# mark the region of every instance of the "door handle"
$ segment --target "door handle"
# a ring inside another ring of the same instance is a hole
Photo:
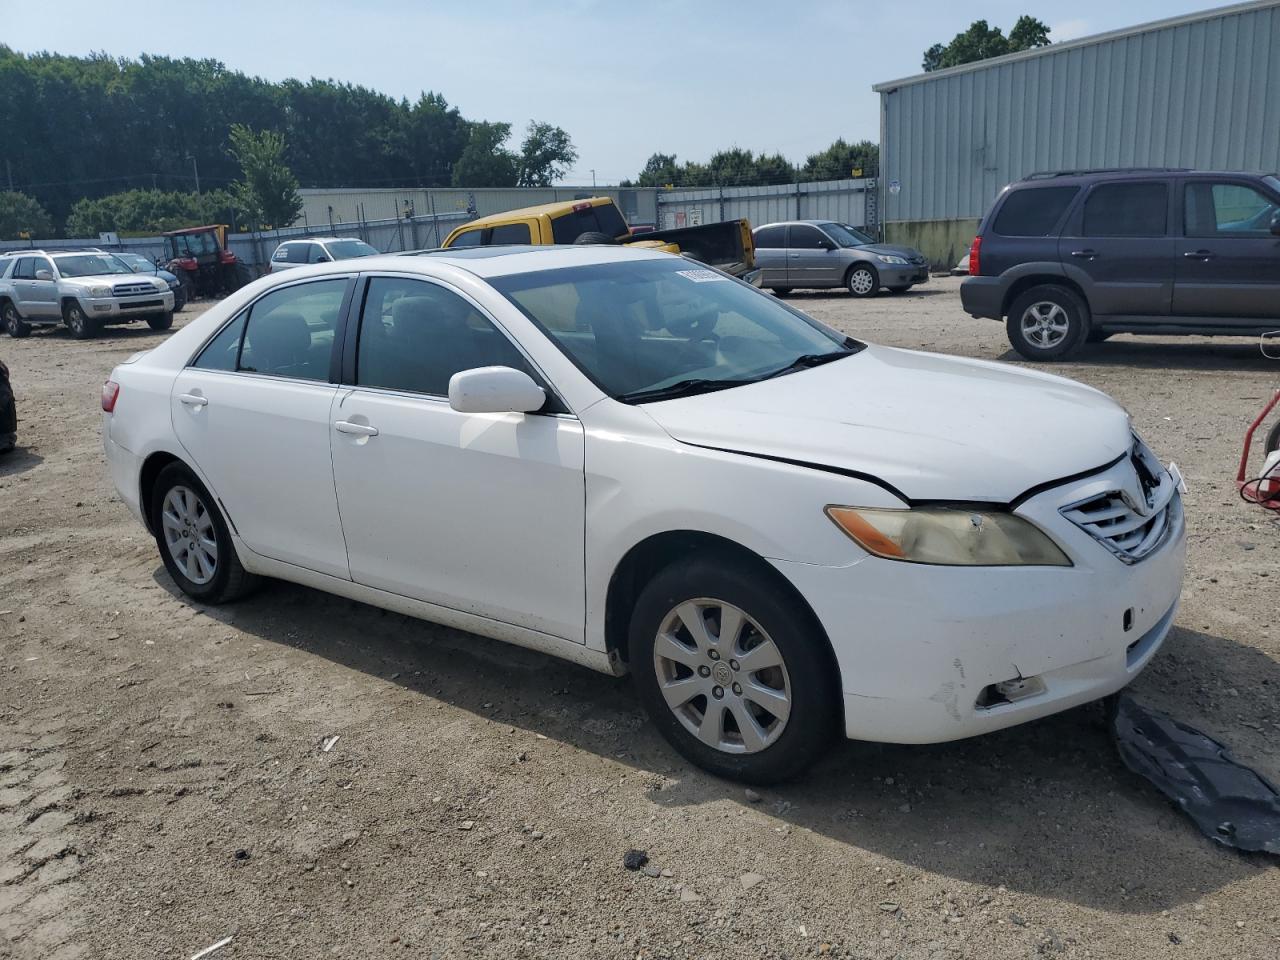
[[[1205,250],[1198,250],[1184,252],[1183,256],[1188,259],[1206,261],[1216,256],[1211,251]]]
[[[202,408],[208,404],[208,399],[202,396],[191,394],[183,394],[179,396],[180,402],[189,407]]]
[[[1086,249],[1080,250],[1071,251],[1070,255],[1075,258],[1079,258],[1083,259],[1092,260],[1096,259],[1098,255],[1096,251],[1091,249]]]
[[[797,259],[801,257],[801,255],[797,253],[792,253],[788,255],[791,258],[797,258]]]
[[[379,430],[375,427],[371,425],[352,422],[353,421],[336,421],[334,424],[336,430],[341,433],[356,436],[371,437],[379,435]]]

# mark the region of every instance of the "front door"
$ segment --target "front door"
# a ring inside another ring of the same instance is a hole
[[[1173,266],[1175,242],[1169,231],[1170,190],[1167,181],[1124,180],[1096,185],[1086,198],[1081,212],[1074,215],[1059,241],[1059,256],[1069,276],[1079,271],[1085,275],[1081,284],[1087,294],[1092,313],[1100,318],[1114,315],[1164,318],[1169,314],[1173,290]]]
[[[558,414],[464,414],[453,410],[447,399],[449,379],[454,372],[489,365],[515,366],[542,380],[523,355],[494,323],[460,294],[440,284],[414,278],[375,275],[364,292],[352,386],[342,387],[332,414],[333,467],[352,576],[357,583],[583,643],[584,637],[584,432],[578,419]]]
[[[1271,220],[1280,208],[1280,196],[1272,197],[1246,183],[1223,180],[1194,180],[1183,186],[1184,236],[1178,240],[1173,311],[1177,316],[1216,317],[1227,323],[1235,319],[1280,319],[1280,237],[1270,233]]]
[[[818,228],[810,224],[793,224],[788,227],[788,285],[795,287],[827,287],[840,285],[843,281],[841,268],[844,262],[836,250],[836,245]]]
[[[354,277],[306,281],[277,288],[260,298],[228,324],[178,376],[172,391],[171,414],[177,437],[221,504],[234,530],[249,548],[260,555],[347,580],[349,573],[333,480],[330,415],[337,389],[330,381],[336,329]]]
[[[51,261],[44,257],[25,257],[15,266],[14,283],[19,312],[28,319],[38,318],[43,319],[57,318],[60,314],[56,285]]]

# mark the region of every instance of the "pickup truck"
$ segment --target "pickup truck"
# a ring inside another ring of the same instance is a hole
[[[761,272],[756,268],[750,221],[741,219],[681,228],[633,233],[613,199],[608,196],[557,202],[513,210],[480,218],[458,227],[445,238],[442,248],[494,245],[620,244],[658,250],[681,255],[719,269],[754,285],[760,286]]]

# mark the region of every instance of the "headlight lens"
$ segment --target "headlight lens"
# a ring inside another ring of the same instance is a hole
[[[867,551],[886,559],[927,564],[966,566],[1042,565],[1053,566],[1072,566],[1071,562],[1059,547],[1040,529],[1024,519],[1003,511],[971,510],[960,507],[933,507],[906,509],[860,508],[829,505],[825,512],[838,527]]]
[[[902,257],[891,255],[876,254],[877,258],[883,263],[897,265],[906,265],[908,261]]]
[[[112,289],[108,286],[93,286],[89,288],[89,296],[92,298],[106,298],[112,296]]]

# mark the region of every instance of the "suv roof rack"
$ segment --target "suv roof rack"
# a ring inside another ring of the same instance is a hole
[[[1063,177],[1118,173],[1162,173],[1189,172],[1192,168],[1184,167],[1114,167],[1108,168],[1073,169],[1053,171],[1037,171],[1029,174],[1023,179],[1028,180],[1047,179]]]

